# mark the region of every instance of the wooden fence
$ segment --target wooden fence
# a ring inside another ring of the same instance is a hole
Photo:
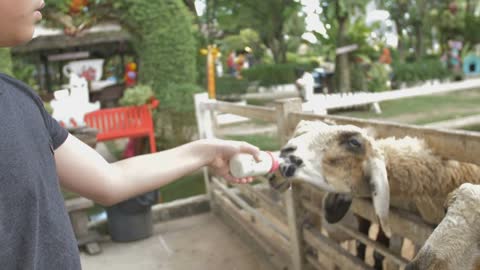
[[[321,216],[321,201],[323,191],[309,184],[296,184],[282,195],[269,188],[265,180],[255,185],[233,185],[223,180],[212,176],[205,170],[205,180],[212,210],[220,216],[259,252],[265,256],[277,269],[372,269],[371,262],[367,263],[355,256],[354,245],[361,242],[385,257],[385,269],[402,269],[408,261],[408,256],[402,255],[402,250],[409,241],[415,252],[424,243],[433,230],[432,226],[427,224],[419,217],[411,213],[393,208],[390,212],[389,220],[393,234],[389,246],[383,246],[367,235],[359,232],[355,227],[345,223],[334,225],[334,229],[354,240],[340,242],[326,232]],[[300,100],[296,98],[277,101],[274,108],[231,104],[208,99],[207,94],[200,94],[195,97],[198,126],[201,138],[210,138],[215,136],[212,116],[214,112],[229,113],[277,124],[278,139],[281,144],[285,143],[300,120],[333,120],[339,124],[351,124],[363,127],[370,127],[375,129],[378,137],[394,136],[399,137],[409,135],[423,138],[439,155],[460,161],[480,164],[480,135],[474,132],[442,130],[415,126],[326,115],[318,115],[302,113]],[[371,202],[364,199],[354,199],[351,209],[355,214],[373,222],[377,222]]]
[[[480,79],[470,79],[468,80],[439,84],[434,84],[426,83],[422,85],[401,89],[382,92],[354,92],[344,93],[322,94],[314,94],[311,100],[302,104],[303,111],[308,112],[312,112],[318,114],[326,114],[332,110],[349,108],[368,105],[372,105],[373,110],[377,113],[381,113],[380,102],[436,94],[442,94],[461,91],[465,91],[479,89],[480,85]],[[225,113],[224,114],[218,113],[215,119],[217,125],[237,123],[248,121],[248,118],[233,114]],[[257,93],[245,94],[244,99],[256,95],[261,95],[265,99],[270,99],[277,94],[273,92],[268,93]],[[479,118],[470,118],[457,124],[452,122],[453,125],[462,125],[464,121],[470,124],[479,124]],[[289,92],[280,92],[284,94],[296,95],[295,89]],[[438,123],[439,127],[446,124],[448,125],[451,123]]]

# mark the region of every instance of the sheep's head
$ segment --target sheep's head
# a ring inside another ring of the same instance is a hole
[[[292,179],[303,180],[330,192],[351,194],[355,196],[372,197],[376,213],[386,234],[391,234],[387,223],[390,195],[385,164],[382,153],[377,149],[374,139],[367,134],[366,130],[350,125],[328,125],[319,121],[300,121],[292,137],[281,151],[281,157],[285,160],[280,167],[281,174],[286,178],[283,182]],[[277,182],[275,186],[282,186]]]
[[[478,244],[480,240],[478,228],[478,223],[480,220],[480,185],[475,185],[468,183],[464,183],[457,189],[449,194],[446,202],[447,212],[441,223],[436,227],[434,231],[429,237],[412,262],[407,265],[406,270],[415,270],[417,269],[428,270],[472,269],[478,269],[479,256],[480,252]]]

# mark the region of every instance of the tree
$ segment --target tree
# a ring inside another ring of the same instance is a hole
[[[363,17],[365,7],[368,1],[366,0],[328,0],[322,2],[323,6],[326,11],[324,14],[326,20],[335,28],[337,33],[335,38],[336,42],[336,48],[348,45],[348,34],[350,22],[353,17]],[[351,90],[350,80],[349,61],[348,54],[338,54],[335,58],[335,77],[336,89],[341,92],[347,92]]]
[[[262,1],[254,0],[243,0],[239,1],[221,0],[217,0],[215,9],[218,26],[223,31],[228,34],[237,34],[241,29],[248,28],[255,29],[259,34],[263,44],[272,51],[273,57],[276,63],[286,63],[286,50],[287,48],[285,38],[285,26],[288,19],[297,14],[300,10],[301,5],[297,2],[293,0],[266,0]]]
[[[381,0],[377,1],[380,8],[386,9],[390,13],[390,17],[396,25],[396,33],[398,37],[398,46],[397,48],[400,60],[404,60],[406,55],[406,51],[408,50],[408,46],[406,41],[407,37],[403,34],[408,30],[409,25],[408,16],[407,15],[410,4],[410,0]]]

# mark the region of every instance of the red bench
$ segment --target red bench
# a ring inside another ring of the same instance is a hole
[[[98,129],[97,141],[104,141],[127,137],[132,138],[149,136],[150,149],[152,153],[156,152],[156,147],[154,133],[154,129],[151,111],[159,105],[159,101],[155,99],[152,99],[151,103],[140,106],[121,107],[109,109],[102,109],[86,114],[84,120],[88,126]]]

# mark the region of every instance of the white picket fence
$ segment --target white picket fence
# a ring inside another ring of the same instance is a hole
[[[371,104],[377,113],[381,113],[379,103],[384,101],[421,96],[461,91],[480,89],[480,79],[469,79],[464,81],[444,83],[443,84],[437,83],[435,84],[429,83],[419,86],[401,89],[375,93],[367,92],[342,93],[328,94],[315,94],[313,98],[307,102],[303,103],[302,108],[304,112],[311,112],[317,114],[328,114],[329,110],[349,108],[368,105]],[[249,119],[243,117],[226,114],[218,114],[216,121],[218,126],[246,121]],[[274,96],[275,93],[270,94]]]

